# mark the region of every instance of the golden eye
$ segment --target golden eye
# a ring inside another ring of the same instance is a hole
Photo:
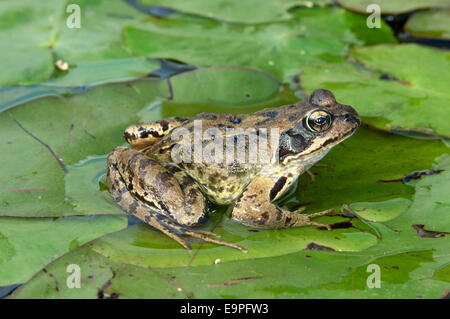
[[[306,121],[306,125],[309,130],[316,132],[322,132],[326,130],[331,126],[332,122],[332,116],[328,112],[319,109],[312,112],[307,116]]]

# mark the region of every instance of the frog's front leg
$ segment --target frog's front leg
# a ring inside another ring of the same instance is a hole
[[[334,212],[334,208],[325,211],[313,214],[299,214],[303,209],[296,212],[292,212],[278,207],[271,202],[280,197],[289,187],[293,183],[293,178],[283,176],[278,178],[266,177],[258,177],[251,182],[244,191],[236,202],[232,214],[232,218],[247,226],[262,228],[285,228],[306,226],[311,225],[325,227],[330,230],[330,226],[312,221],[311,218],[330,214]]]
[[[130,126],[125,130],[124,135],[125,140],[135,149],[142,149],[154,143],[162,137],[166,135],[175,128],[188,120],[189,119],[177,117],[172,117],[167,119],[157,121],[145,124],[135,124]]]
[[[118,147],[109,154],[107,162],[107,180],[108,186],[116,202],[129,214],[133,215],[174,239],[186,248],[190,250],[189,246],[179,235],[186,235],[201,239],[208,242],[232,247],[245,251],[240,246],[209,237],[218,235],[210,232],[190,229],[189,227],[200,222],[205,212],[205,199],[193,180],[182,171],[173,171],[136,150],[123,147]]]

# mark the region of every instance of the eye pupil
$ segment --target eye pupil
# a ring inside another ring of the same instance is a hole
[[[320,117],[318,118],[314,121],[318,124],[322,124],[326,121],[326,117]]]

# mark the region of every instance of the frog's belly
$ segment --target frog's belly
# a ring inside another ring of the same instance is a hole
[[[226,205],[231,204],[235,201],[244,190],[246,185],[243,185],[230,182],[231,183],[203,184],[201,185],[202,191],[207,197],[211,201],[216,204],[222,205]]]
[[[232,175],[228,176],[216,175],[209,175],[206,179],[205,176],[191,176],[197,183],[199,185],[202,192],[209,200],[216,204],[223,205],[232,204],[240,195],[244,190],[251,180],[251,176],[240,176]]]

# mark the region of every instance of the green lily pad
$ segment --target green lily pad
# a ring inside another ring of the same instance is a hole
[[[61,255],[80,246],[93,239],[108,233],[122,229],[128,224],[125,216],[92,216],[85,218],[73,216],[58,219],[42,218],[0,218],[0,286],[25,282],[36,272]]]
[[[450,40],[450,9],[443,9],[439,10],[434,10],[418,12],[414,14],[411,18],[409,18],[404,27],[405,31],[414,36],[418,37],[433,38],[435,39]]]
[[[350,205],[351,210],[359,216],[365,219],[365,220],[382,222],[390,220],[397,217],[402,214],[406,212],[411,203],[410,199],[402,198],[396,198],[382,202],[376,202],[354,203]]]
[[[80,28],[69,28],[66,23],[70,13],[66,13],[66,8],[74,1],[43,1],[39,2],[27,0],[13,3],[0,5],[0,37],[3,39],[0,44],[0,59],[3,63],[0,78],[0,86],[20,84],[27,85],[44,82],[52,78],[48,85],[69,86],[86,86],[100,83],[126,81],[143,76],[156,69],[159,63],[135,57],[129,53],[124,44],[121,33],[123,27],[146,16],[125,3],[117,0],[111,1],[76,1],[80,8]],[[60,59],[68,63],[69,67],[68,71],[62,72],[55,67],[55,62]],[[57,78],[51,77],[59,74]]]
[[[362,13],[366,13],[366,9],[369,5],[373,4],[377,4],[381,9],[381,14],[385,15],[390,14],[396,15],[422,9],[433,8],[448,7],[449,5],[448,0],[398,0],[394,1],[388,0],[375,0],[377,1],[369,0],[337,0],[338,4],[345,8],[358,12]]]
[[[83,92],[92,87],[109,83],[124,82],[130,81],[145,77],[155,70],[159,68],[160,62],[156,60],[151,60],[144,58],[133,58],[96,62],[92,62],[80,63],[73,68],[69,70],[67,74],[51,79],[40,84],[25,86],[21,85],[4,87],[0,87],[0,95],[2,99],[0,103],[0,112],[24,103],[41,98],[51,96],[61,97]]]
[[[415,131],[419,133],[434,134],[446,137],[450,137],[450,127],[447,120],[448,115],[447,106],[450,97],[448,93],[449,72],[441,72],[450,68],[450,53],[436,49],[424,47],[413,44],[406,45],[381,45],[354,49],[352,56],[363,66],[351,65],[342,65],[320,64],[304,67],[301,79],[302,86],[309,92],[318,87],[329,89],[335,93],[337,99],[347,104],[353,105],[364,118],[364,122],[381,129],[388,130]]]
[[[263,5],[257,0],[244,1],[222,0],[196,0],[192,1],[174,0],[141,0],[140,3],[152,6],[159,6],[176,10],[185,13],[199,15],[228,22],[249,24],[283,20],[289,19],[291,16],[288,11],[292,8],[298,6],[302,6],[311,7],[315,5],[325,6],[333,2],[330,0],[317,0],[307,1],[289,0],[280,2],[276,0],[266,0]]]
[[[53,59],[51,51],[48,47],[48,42],[51,36],[52,22],[59,18],[61,12],[63,12],[63,2],[44,1],[38,6],[34,5],[32,0],[9,3],[3,1],[0,5],[0,40],[0,59],[2,62],[2,71],[0,75],[0,85],[27,84],[39,83],[49,79],[53,72]]]
[[[90,87],[96,85],[100,85],[115,82],[126,82],[147,76],[150,72],[159,68],[160,62],[155,60],[151,60],[143,58],[131,58],[127,59],[107,60],[96,62],[83,62],[79,63],[64,76],[57,77],[43,83],[42,86],[71,87],[79,87],[83,86]]]
[[[433,276],[434,279],[450,282],[450,264],[436,270]]]
[[[302,67],[309,63],[319,61],[342,62],[350,44],[362,45],[368,43],[396,42],[389,27],[384,22],[381,29],[369,29],[365,27],[365,18],[336,7],[300,9],[291,14],[295,16],[288,21],[255,25],[231,25],[212,20],[176,15],[164,19],[148,18],[145,23],[125,27],[125,40],[127,45],[136,55],[154,58],[172,58],[199,67],[218,65],[228,65],[252,67],[266,71],[281,79],[285,80],[299,72]],[[249,55],[248,51],[257,53]]]

